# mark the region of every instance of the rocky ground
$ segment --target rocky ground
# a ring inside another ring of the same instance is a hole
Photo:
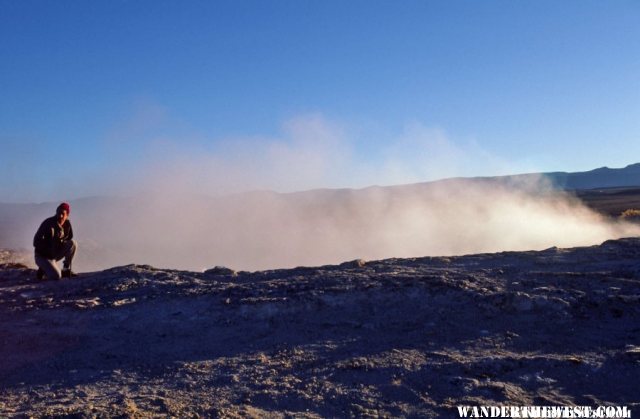
[[[457,405],[623,405],[640,413],[640,392],[636,381],[640,373],[640,238],[607,241],[600,246],[527,252],[509,252],[445,258],[392,259],[372,262],[355,261],[335,266],[237,273],[220,267],[203,273],[165,270],[139,265],[124,266],[60,281],[35,281],[35,271],[24,266],[25,256],[2,250],[0,259],[0,416],[48,417],[386,417],[456,417]]]

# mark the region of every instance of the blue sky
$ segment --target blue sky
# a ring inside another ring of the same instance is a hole
[[[15,202],[71,199],[88,195],[131,193],[169,183],[207,193],[259,188],[287,191],[318,187],[354,187],[428,180],[444,177],[490,175],[536,171],[582,171],[602,166],[619,167],[640,161],[640,1],[362,1],[18,1],[0,0],[0,177],[0,201]]]

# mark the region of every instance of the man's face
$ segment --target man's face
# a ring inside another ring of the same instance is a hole
[[[68,214],[66,210],[61,210],[57,212],[57,216],[58,222],[60,225],[63,225],[66,221],[68,218]]]

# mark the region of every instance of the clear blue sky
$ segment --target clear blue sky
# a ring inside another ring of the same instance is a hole
[[[236,162],[241,151],[228,152],[232,163],[224,162],[225,150],[237,143],[255,150],[249,159],[264,170],[255,176],[264,178],[270,164],[255,163],[264,152],[303,138],[303,142],[345,142],[319,150],[332,160],[346,150],[352,154],[338,171],[324,161],[319,167],[335,174],[324,178],[316,174],[295,187],[348,186],[393,182],[403,177],[368,176],[381,166],[390,173],[416,168],[415,180],[454,175],[469,176],[532,171],[582,171],[602,166],[619,167],[640,161],[640,5],[639,1],[450,1],[282,1],[66,1],[0,0],[0,201],[13,202],[69,199],[116,190],[109,179],[125,184],[124,175],[141,174],[150,159],[177,168],[169,159],[177,153],[183,166],[196,167],[198,175],[221,177],[221,171],[205,171],[217,162],[222,169]],[[427,166],[448,160],[453,153],[451,170],[426,170]],[[287,165],[297,150],[304,161],[307,151],[291,146],[282,164]],[[291,126],[301,125],[303,134],[291,134]],[[409,161],[422,152],[432,157]],[[389,164],[387,152],[396,156]],[[412,135],[428,140],[415,142]],[[261,140],[271,146],[260,149]]]

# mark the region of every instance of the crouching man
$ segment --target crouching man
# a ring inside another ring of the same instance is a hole
[[[77,275],[71,270],[72,261],[75,255],[77,248],[77,244],[73,237],[73,232],[71,224],[68,218],[70,213],[70,207],[68,203],[62,203],[57,207],[55,216],[45,219],[40,226],[34,237],[33,244],[35,248],[35,262],[39,269],[37,275],[38,279],[43,279],[44,275],[49,279],[59,279],[63,277],[69,278]],[[57,262],[64,259],[62,272],[58,267]]]

